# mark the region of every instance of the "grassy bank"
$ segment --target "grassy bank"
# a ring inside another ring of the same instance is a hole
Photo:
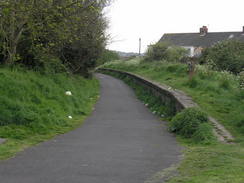
[[[189,81],[187,71],[187,66],[182,64],[172,64],[164,62],[159,62],[143,63],[136,59],[125,62],[119,61],[108,63],[103,67],[116,69],[134,73],[158,82],[164,83],[174,88],[180,89],[192,97],[195,102],[199,104],[202,109],[209,114],[217,119],[229,129],[236,138],[236,144],[226,144],[214,143],[210,145],[196,144],[191,141],[182,138],[178,136],[178,140],[186,147],[184,159],[179,166],[179,176],[173,178],[168,181],[171,183],[182,182],[187,183],[191,182],[198,183],[240,183],[244,182],[244,137],[244,123],[243,125],[244,116],[243,112],[244,108],[244,93],[239,89],[239,85],[236,76],[223,72],[217,72],[209,70],[204,67],[198,67],[198,71],[194,79],[190,83]]]
[[[5,159],[11,157],[17,152],[27,147],[51,138],[58,134],[61,134],[69,131],[82,124],[82,121],[89,115],[92,110],[93,106],[97,99],[99,86],[97,80],[93,79],[89,80],[83,78],[79,76],[72,76],[64,74],[42,75],[38,73],[21,69],[14,69],[0,68],[0,133],[0,138],[8,139],[6,143],[0,145],[0,159]],[[72,96],[65,95],[66,91],[72,91]],[[72,120],[67,117],[72,115]]]

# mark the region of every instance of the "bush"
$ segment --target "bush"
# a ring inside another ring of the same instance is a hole
[[[145,60],[148,61],[154,61],[165,60],[171,62],[177,62],[181,60],[185,55],[186,57],[187,50],[186,50],[183,48],[175,46],[173,46],[167,43],[162,42],[158,42],[158,43],[150,45],[149,45],[148,49],[146,53]]]
[[[208,116],[197,108],[188,108],[177,114],[172,120],[170,124],[170,131],[181,135],[184,137],[188,138],[192,138],[196,131],[199,130],[199,126],[203,123],[207,123],[208,121]]]
[[[98,66],[104,64],[104,63],[116,60],[120,60],[118,59],[120,58],[117,52],[105,49],[102,53],[100,57],[97,61],[97,64]]]
[[[25,65],[34,70],[44,74],[52,74],[59,73],[68,72],[68,67],[65,66],[59,58],[51,56],[52,55],[41,55],[37,56],[36,54],[35,61],[35,67],[34,65],[30,66],[31,65],[25,64]]]
[[[170,62],[180,62],[183,58],[184,57],[187,55],[187,50],[181,47],[176,46],[172,46],[167,50],[166,55],[167,53],[166,57],[165,61],[166,60]]]
[[[240,72],[244,67],[244,44],[243,42],[235,41],[226,41],[219,43],[212,47],[205,49],[200,59],[200,63],[202,63],[211,64],[213,68],[220,70],[226,70],[232,72],[236,74]]]

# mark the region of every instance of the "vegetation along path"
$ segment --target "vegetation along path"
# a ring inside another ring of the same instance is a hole
[[[154,180],[150,177],[157,177],[162,170],[171,166],[180,160],[181,148],[177,143],[173,135],[167,132],[167,126],[150,112],[135,96],[132,90],[121,81],[106,75],[98,74],[97,76],[101,83],[101,98],[97,104],[94,113],[88,118],[83,126],[69,133],[65,134],[20,153],[14,158],[5,161],[0,163],[0,181],[6,183],[44,183],[78,183],[82,182],[87,183],[142,183],[148,180]]]

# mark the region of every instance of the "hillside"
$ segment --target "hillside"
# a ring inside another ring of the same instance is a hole
[[[81,124],[83,119],[91,112],[93,105],[97,98],[98,94],[98,82],[94,79],[85,79],[77,75],[57,74],[50,74],[44,75],[36,72],[28,71],[24,69],[14,69],[0,68],[0,138],[5,138],[8,142],[0,146],[0,159],[2,159],[10,156],[14,153],[28,146],[50,138],[57,134],[66,132]],[[71,91],[71,96],[64,94],[68,91]]]

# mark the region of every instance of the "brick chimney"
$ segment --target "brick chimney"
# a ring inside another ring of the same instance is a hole
[[[204,26],[200,28],[200,35],[206,35],[208,33],[208,29],[207,26]]]

